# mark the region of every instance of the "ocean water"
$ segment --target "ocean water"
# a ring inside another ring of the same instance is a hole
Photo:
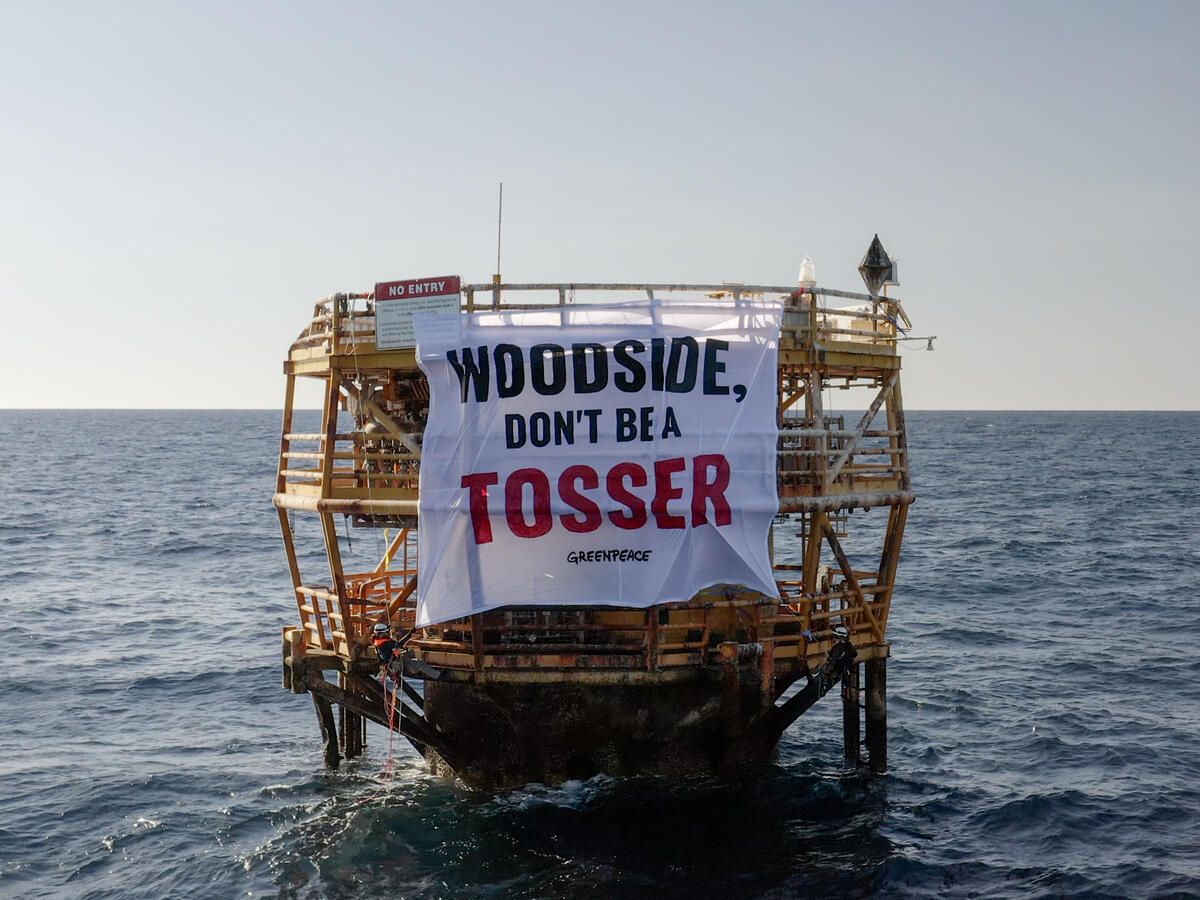
[[[776,765],[737,781],[606,778],[485,795],[425,774],[412,750],[371,725],[367,755],[333,773],[323,769],[312,703],[279,688],[279,633],[296,618],[271,496],[279,416],[271,412],[0,411],[0,739],[0,896],[104,898],[358,897],[1137,897],[1200,896],[1200,413],[909,413],[916,490],[890,623],[890,776],[877,780],[841,771],[840,704],[829,695],[785,735]]]

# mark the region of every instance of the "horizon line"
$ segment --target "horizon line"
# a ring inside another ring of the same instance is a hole
[[[271,412],[282,413],[282,408],[270,407],[0,407],[0,413],[9,412]],[[924,412],[1028,413],[1037,412],[1158,413],[1174,412],[1185,413],[1200,413],[1200,408],[1157,408],[1153,409],[1135,408],[1003,408],[926,407],[922,408],[905,408],[905,413]],[[294,407],[294,412],[322,412],[322,407]]]

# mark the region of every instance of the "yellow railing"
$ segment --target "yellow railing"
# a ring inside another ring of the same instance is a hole
[[[418,458],[400,442],[385,435],[358,434],[336,434],[330,476],[332,486],[363,489],[400,488],[416,490],[418,483]],[[281,452],[280,473],[289,485],[302,484],[320,487],[323,483],[321,464],[327,455],[324,449],[326,442],[325,435],[313,433],[289,433],[283,436],[287,447]],[[343,449],[336,449],[336,444],[350,444]],[[298,443],[305,449],[294,449]]]
[[[593,302],[612,302],[684,292],[699,293],[710,299],[762,297],[771,294],[784,304],[783,346],[816,342],[861,345],[863,350],[894,349],[901,322],[907,322],[902,306],[894,298],[828,289],[769,285],[639,283],[517,283],[511,284],[471,284],[463,286],[463,312],[556,308],[575,305],[581,294]],[[319,350],[329,355],[375,350],[374,292],[334,294],[317,302],[310,323],[292,344],[292,352]],[[825,299],[858,300],[858,307],[834,308],[821,305]]]

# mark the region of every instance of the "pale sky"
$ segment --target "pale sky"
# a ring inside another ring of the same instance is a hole
[[[281,361],[318,298],[336,290],[368,290],[378,281],[454,273],[487,282],[495,266],[496,184],[505,182],[504,278],[509,281],[795,282],[802,256],[812,256],[821,285],[862,291],[856,267],[874,232],[901,264],[901,296],[919,335],[938,334],[933,354],[914,344],[905,354],[905,404],[912,409],[1200,409],[1194,370],[1200,319],[1187,279],[1194,274],[1200,189],[1200,3],[653,3],[118,3],[6,3],[0,32],[0,301],[3,307],[0,407],[278,408],[282,402]]]

